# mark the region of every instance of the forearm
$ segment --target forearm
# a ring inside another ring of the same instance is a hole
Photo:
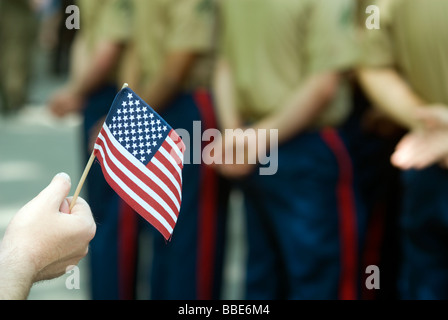
[[[216,109],[219,126],[222,129],[230,129],[237,128],[243,125],[237,110],[235,97],[233,77],[231,70],[228,64],[224,59],[220,59],[217,63],[213,79],[213,89],[216,103]]]
[[[23,262],[16,256],[17,252],[8,252],[4,249],[0,249],[0,300],[25,300],[28,296],[33,283],[33,272],[30,267],[30,265]]]
[[[268,131],[274,129],[278,130],[278,142],[281,143],[286,141],[299,133],[309,127],[316,118],[327,106],[334,96],[339,85],[341,75],[333,72],[316,75],[312,77],[302,86],[295,91],[287,101],[285,105],[276,112],[260,121],[254,125],[254,129],[265,129]],[[268,140],[267,145],[270,145]]]
[[[111,74],[118,62],[123,49],[123,45],[111,42],[106,42],[99,45],[96,50],[91,59],[86,60],[87,65],[74,79],[71,84],[72,89],[80,96],[86,96],[100,87],[107,82]]]
[[[374,105],[381,110],[399,125],[411,130],[419,128],[421,125],[416,116],[416,111],[426,103],[415,93],[398,73],[392,69],[362,69],[358,71],[358,79],[365,92]]]
[[[149,103],[152,107],[158,111],[163,110],[180,91],[195,61],[197,56],[195,53],[183,52],[175,52],[168,55],[159,73],[147,87],[141,89],[142,98]]]

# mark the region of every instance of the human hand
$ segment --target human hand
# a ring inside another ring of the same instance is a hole
[[[448,162],[448,127],[446,128],[437,128],[420,130],[408,133],[398,144],[394,153],[391,158],[392,164],[404,170],[413,169],[423,169],[434,164],[441,163],[444,167]]]
[[[419,108],[416,111],[416,118],[421,121],[426,128],[432,128],[443,127],[448,128],[448,106],[440,104],[434,104],[436,105],[431,105]]]
[[[210,163],[221,175],[231,179],[240,179],[246,177],[257,167],[257,136],[255,130],[234,129],[231,134],[227,133],[227,135],[215,137],[215,139],[207,149],[213,151],[213,155],[204,154],[206,163]]]
[[[51,112],[57,117],[61,118],[71,113],[79,112],[82,108],[84,103],[84,97],[78,94],[71,88],[67,87],[62,89],[54,94],[49,103],[49,107]]]
[[[75,265],[87,254],[89,242],[93,239],[96,231],[96,225],[94,221],[88,204],[82,199],[78,198],[71,212],[69,210],[70,198],[66,198],[71,188],[70,178],[65,174],[57,174],[49,185],[36,197],[27,204],[17,213],[9,224],[0,247],[0,289],[7,288],[13,298],[26,298],[30,287],[36,281],[52,279],[64,274],[68,266]]]

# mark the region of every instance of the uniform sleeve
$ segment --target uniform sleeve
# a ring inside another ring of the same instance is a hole
[[[362,52],[359,64],[364,67],[392,67],[395,63],[393,44],[391,34],[391,18],[394,7],[391,1],[378,0],[374,3],[380,10],[380,29],[372,29],[370,30],[365,27],[362,28],[360,43]],[[368,16],[366,15],[366,20]]]
[[[325,71],[350,69],[356,65],[359,54],[359,48],[356,41],[356,13],[354,0],[333,0],[329,1],[323,0],[314,0],[311,5],[306,37],[306,54],[310,73],[313,74]]]
[[[169,16],[168,45],[169,50],[191,50],[200,52],[209,51],[212,47],[212,38],[214,26],[213,19],[213,11],[214,9],[212,0],[170,0]]]
[[[99,16],[98,29],[97,33],[98,39],[117,42],[123,42],[129,39],[131,32],[131,23],[132,13],[130,0],[107,0],[102,9],[102,15]]]

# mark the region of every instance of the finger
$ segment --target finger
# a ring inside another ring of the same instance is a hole
[[[89,238],[92,239],[96,232],[96,223],[89,205],[82,197],[78,197],[74,206],[71,211],[71,215],[78,220],[82,229],[89,234]],[[74,199],[68,198],[69,204]]]
[[[407,139],[401,141],[394,152],[391,157],[391,161],[393,165],[397,167],[405,170],[410,169],[415,162],[416,158],[415,159],[416,151],[413,147],[414,144],[412,139]]]
[[[61,205],[59,210],[61,213],[70,214],[70,210],[69,203],[68,199],[64,199]]]
[[[85,216],[91,215],[91,212],[90,207],[87,202],[87,201],[82,198],[83,197],[78,197],[71,211],[71,214],[80,215],[87,215]],[[67,199],[70,206],[72,201],[73,201],[73,197],[68,197]]]
[[[392,158],[393,164],[403,169],[408,169],[412,168],[417,170],[425,168],[433,163],[437,159],[437,155],[431,150],[432,146],[423,139],[415,137],[415,139],[411,139],[404,145],[397,149],[397,151],[393,154]]]
[[[39,194],[38,198],[42,199],[42,201],[47,202],[49,205],[54,206],[58,209],[60,208],[63,202],[68,195],[70,191],[71,187],[71,180],[69,176],[65,173],[58,173],[53,179],[49,185]]]

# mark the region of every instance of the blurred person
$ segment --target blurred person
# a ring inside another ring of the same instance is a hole
[[[343,0],[284,1],[270,0],[228,0],[219,2],[220,44],[215,81],[215,92],[221,129],[278,129],[278,171],[272,175],[260,175],[254,164],[215,164],[216,169],[226,176],[238,179],[245,197],[248,250],[246,277],[246,299],[354,299],[358,297],[359,245],[363,232],[362,208],[358,206],[351,161],[347,146],[350,138],[342,128],[351,110],[350,87],[347,81],[347,74],[355,65],[357,54],[354,32],[355,14],[354,2]],[[223,156],[239,147],[225,136],[222,151],[218,140],[215,151]],[[264,154],[269,151],[269,137],[266,146],[258,144]],[[240,142],[246,150],[251,146]]]
[[[404,133],[403,129],[378,109],[374,108],[355,77],[351,78],[353,89],[353,112],[344,126],[351,137],[350,149],[360,197],[366,211],[366,230],[361,249],[361,270],[365,270],[369,265],[377,265],[381,271],[381,290],[372,290],[362,285],[361,294],[361,299],[397,299],[397,280],[399,253],[398,230],[398,214],[400,210],[401,196],[400,171],[390,161],[390,157],[394,150],[395,146]],[[372,0],[356,0],[357,10],[357,38],[359,47],[365,38],[365,33],[370,31],[366,25],[371,19]],[[369,274],[365,273],[362,277],[363,282],[368,278]]]
[[[68,83],[53,95],[49,104],[54,115],[61,117],[71,113],[80,113],[84,121],[82,129],[84,158],[86,163],[93,149],[92,141],[95,140],[113,101],[122,84],[117,84],[117,78],[120,71],[121,58],[127,43],[131,26],[131,8],[128,0],[78,0],[80,9],[81,25],[74,41],[72,49],[70,77]],[[121,240],[119,226],[119,218],[128,211],[128,207],[109,186],[104,178],[99,163],[94,163],[86,180],[87,197],[100,227],[95,238],[92,242],[90,259],[91,269],[91,299],[120,299],[119,266],[120,257],[118,253],[121,246]]]
[[[376,107],[409,132],[402,142],[397,146],[402,147],[416,137],[418,144],[411,143],[411,148],[420,153],[431,149],[440,155],[440,126],[430,127],[421,116],[423,110],[447,110],[448,100],[448,93],[446,89],[448,72],[446,51],[448,47],[447,21],[448,3],[444,1],[432,0],[428,1],[416,0],[412,1],[389,0],[378,2],[381,14],[381,29],[366,32],[367,39],[364,48],[364,58],[359,73],[359,78],[364,90]],[[401,299],[448,299],[448,249],[447,244],[448,226],[447,222],[448,206],[446,191],[448,187],[448,173],[435,162],[425,162],[415,168],[420,170],[404,170],[401,176],[403,187],[403,201],[399,224],[400,229],[401,261],[399,279],[399,293]],[[393,156],[392,160],[399,165],[399,160]],[[413,166],[402,166],[406,169]]]
[[[125,70],[128,74],[125,81],[175,129],[183,129],[179,132],[187,146],[183,176],[182,202],[178,221],[171,240],[167,242],[158,232],[154,233],[151,246],[153,250],[150,268],[150,282],[149,289],[151,299],[160,300],[193,299],[219,299],[222,273],[223,250],[224,246],[225,205],[220,206],[221,200],[227,196],[225,188],[212,169],[200,163],[202,159],[197,159],[195,145],[203,146],[202,142],[193,140],[196,130],[200,135],[206,129],[216,127],[210,91],[210,69],[213,50],[213,0],[165,0],[134,0],[134,27],[132,44],[125,59],[129,62]],[[135,214],[130,214],[124,224],[131,226],[128,247],[134,246],[136,257],[138,246],[148,248],[148,243],[138,242],[136,229],[145,232],[156,230],[147,226],[147,222],[139,226]],[[136,288],[130,285],[128,297],[132,297],[132,291]],[[126,270],[135,270],[132,265]]]
[[[64,76],[68,73],[70,56],[70,51],[73,40],[76,35],[76,29],[70,30],[65,26],[66,8],[76,3],[76,0],[33,0],[36,10],[39,14],[40,25],[39,26],[39,39],[40,47],[43,48],[48,55],[50,63],[49,68],[51,73],[57,76]]]
[[[0,105],[2,114],[9,114],[18,111],[27,102],[29,82],[31,75],[33,53],[36,37],[37,18],[32,6],[31,0],[0,0],[0,41],[1,45],[0,54]]]
[[[69,213],[70,198],[66,198],[70,190],[71,184],[69,176],[65,172],[55,176],[49,185],[37,196],[15,214],[8,227],[0,244],[0,299],[10,300],[26,299],[34,282],[56,278],[66,273],[68,267],[75,265],[87,254],[89,243],[95,235],[96,225],[88,204],[81,198],[77,199],[73,209]]]

